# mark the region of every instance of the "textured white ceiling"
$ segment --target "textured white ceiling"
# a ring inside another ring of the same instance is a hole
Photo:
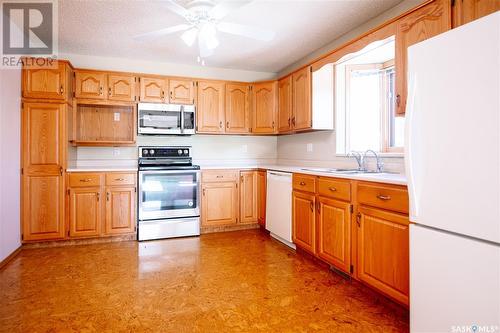
[[[256,0],[229,14],[223,21],[239,23],[272,30],[277,34],[272,42],[255,41],[248,38],[219,33],[220,44],[213,55],[207,59],[207,66],[252,70],[256,71],[277,72],[338,37],[401,2],[403,0],[334,0],[290,1],[276,0],[272,1]],[[65,53],[105,56],[187,64],[196,64],[197,46],[189,47],[182,42],[179,33],[161,37],[151,41],[137,41],[132,36],[185,22],[182,18],[169,11],[161,1],[113,0],[60,0],[59,5],[59,51]],[[179,0],[179,4],[185,5],[188,0]]]

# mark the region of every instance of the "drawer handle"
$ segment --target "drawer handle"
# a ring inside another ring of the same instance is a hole
[[[377,198],[381,200],[386,201],[391,200],[391,197],[389,196],[381,195],[377,195]]]
[[[305,186],[307,184],[305,182],[301,181],[300,184],[301,186]]]
[[[80,182],[89,182],[93,179],[88,178],[86,179],[80,179]]]
[[[311,200],[310,205],[311,212],[314,212],[314,204]]]
[[[115,181],[123,181],[126,179],[122,178],[115,178]]]
[[[329,187],[329,189],[331,192],[335,192],[338,190],[334,187]]]
[[[216,178],[223,178],[223,176],[221,175],[217,175]]]

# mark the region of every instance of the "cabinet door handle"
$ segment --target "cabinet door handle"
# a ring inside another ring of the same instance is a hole
[[[89,178],[85,179],[81,179],[78,181],[83,182],[89,182],[92,180]]]
[[[161,98],[164,99],[165,97],[165,93],[162,89],[161,94]]]
[[[317,213],[320,213],[321,207],[321,203],[319,202],[317,202]]]
[[[110,196],[109,192],[106,192],[106,200],[109,201],[110,200]]]
[[[223,124],[222,126],[223,122],[221,121],[220,120],[219,126],[222,130],[222,128]]]
[[[295,117],[296,116],[292,117],[292,124],[295,128],[296,122]]]
[[[288,127],[292,126],[291,125],[291,120],[292,119],[288,118]]]
[[[204,188],[202,191],[203,195],[204,197],[206,193]]]
[[[391,200],[391,197],[387,195],[388,196],[384,195],[377,195],[377,198],[381,200],[386,201]]]
[[[170,91],[170,98],[173,98],[173,91]]]
[[[60,94],[62,95],[64,92],[64,88],[62,84],[60,87]]]
[[[273,121],[272,124],[272,129],[276,128],[275,127],[275,121]]]
[[[112,90],[110,86],[108,89],[108,95],[111,96],[112,94]]]
[[[226,124],[226,128],[229,128],[229,121],[227,121]]]
[[[397,107],[400,107],[401,101],[401,96],[402,95],[398,94],[396,96],[396,103]]]
[[[60,168],[59,172],[60,170],[60,174],[62,177],[63,173],[63,169],[61,166]]]
[[[314,204],[311,200],[310,205],[311,212],[314,212]]]
[[[359,228],[360,227],[361,217],[361,213],[357,213],[356,217],[356,221]]]
[[[98,192],[96,193],[97,199],[98,202],[100,198],[100,193]]]
[[[299,183],[299,185],[304,186],[306,185],[306,183],[302,181]]]
[[[338,190],[334,187],[329,187],[329,189],[331,192],[335,192]]]
[[[99,89],[99,94],[102,95],[103,95],[103,88],[101,85]]]

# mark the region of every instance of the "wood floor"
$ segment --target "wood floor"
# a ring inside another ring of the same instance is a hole
[[[202,237],[146,242],[126,242],[24,250],[0,272],[0,332],[238,332],[408,332],[408,311],[355,282],[351,282],[323,268],[309,259],[286,248],[258,230],[203,235]]]

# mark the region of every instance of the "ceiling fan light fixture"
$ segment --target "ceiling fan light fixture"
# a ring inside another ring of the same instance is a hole
[[[194,27],[184,32],[181,36],[181,38],[187,46],[191,47],[194,43],[198,34],[198,29]]]

